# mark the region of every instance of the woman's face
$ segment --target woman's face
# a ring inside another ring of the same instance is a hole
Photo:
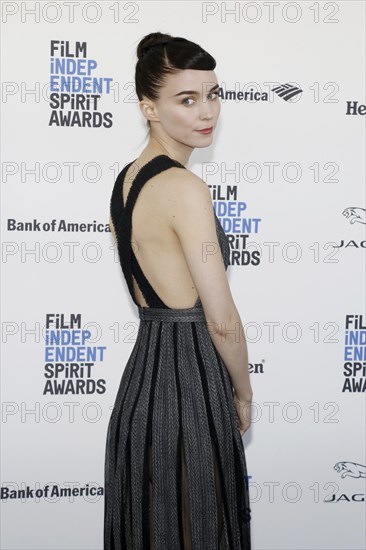
[[[206,147],[212,143],[214,133],[221,107],[221,102],[218,96],[219,86],[214,71],[185,69],[175,74],[167,76],[165,85],[160,90],[159,100],[153,102],[156,118],[151,118],[151,124],[156,120],[159,127],[159,135],[162,132],[170,138],[189,147],[195,148]],[[211,133],[203,134],[198,131],[212,127]]]

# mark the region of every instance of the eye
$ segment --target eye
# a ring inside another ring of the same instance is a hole
[[[186,98],[182,100],[182,104],[186,105],[188,106],[192,104],[188,104],[187,101],[189,100],[193,100],[193,98],[191,97],[186,97]]]
[[[211,92],[211,93],[207,95],[209,96],[215,96],[211,99],[216,99],[218,96],[218,92]]]

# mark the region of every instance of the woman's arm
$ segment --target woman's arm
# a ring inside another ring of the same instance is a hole
[[[172,179],[169,185],[169,222],[179,239],[193,280],[202,304],[211,338],[214,345],[224,362],[230,375],[237,397],[242,400],[247,401],[251,400],[253,393],[249,379],[247,346],[241,319],[232,296],[225,269],[217,236],[215,220],[211,196],[207,184],[197,176],[190,171],[177,168],[171,168]]]

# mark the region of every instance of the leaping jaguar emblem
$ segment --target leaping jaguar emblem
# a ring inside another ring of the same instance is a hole
[[[357,223],[361,223],[366,224],[366,209],[365,209],[358,207],[348,207],[341,213],[348,219],[349,219],[351,224]]]
[[[334,469],[339,473],[341,473],[341,478],[349,477],[358,478],[366,478],[366,466],[357,463],[349,462],[339,462],[334,465]]]

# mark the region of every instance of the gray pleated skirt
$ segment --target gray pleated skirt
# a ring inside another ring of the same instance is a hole
[[[104,550],[251,550],[249,488],[244,448],[234,401],[231,379],[222,359],[212,342],[201,306],[185,309],[138,308],[140,322],[136,341],[122,375],[108,427],[106,442],[105,471]]]

